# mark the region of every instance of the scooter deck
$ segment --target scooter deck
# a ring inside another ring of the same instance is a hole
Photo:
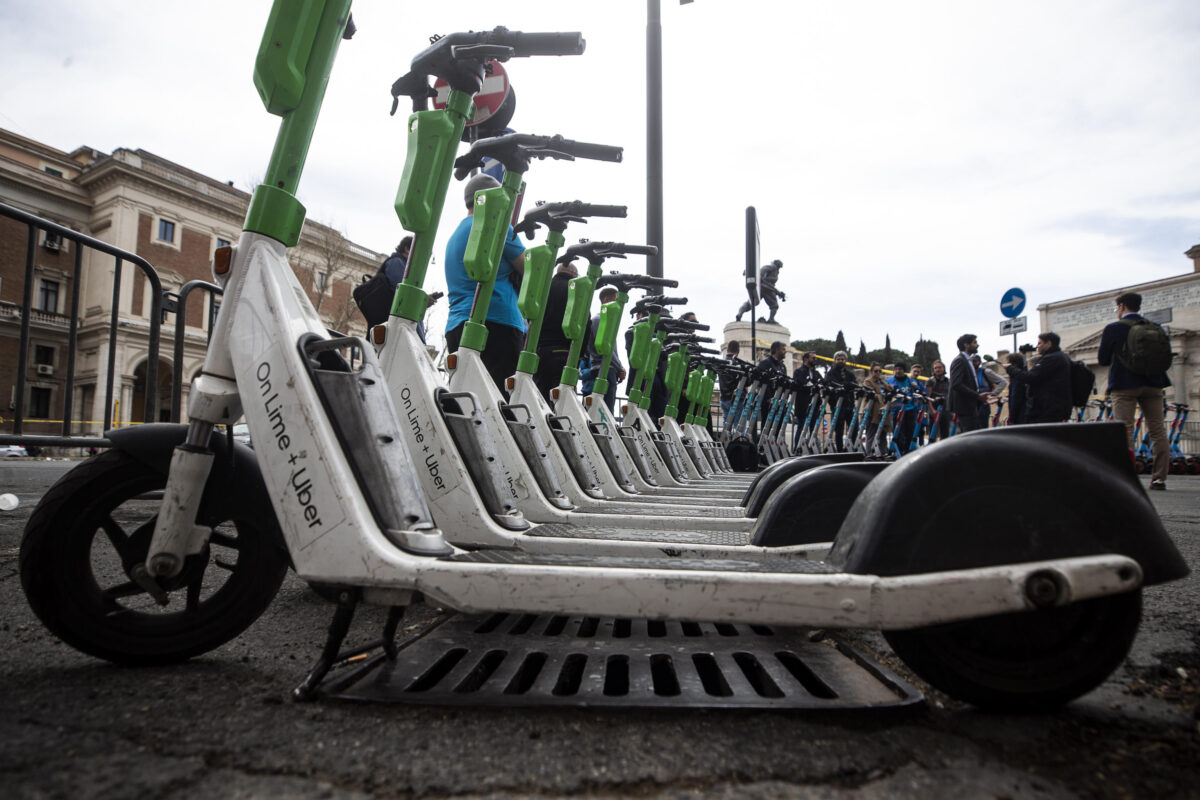
[[[401,644],[394,662],[381,655],[324,687],[324,696],[356,701],[455,706],[714,708],[799,709],[822,711],[902,709],[922,703],[921,693],[890,670],[839,638],[816,638],[804,629],[725,623],[704,623],[500,613],[454,615]]]
[[[700,544],[733,547],[750,545],[750,533],[742,531],[723,531],[709,530],[687,531],[670,531],[647,529],[632,529],[612,527],[579,526],[568,524],[540,524],[529,529],[525,534],[532,537],[653,542],[663,544]]]

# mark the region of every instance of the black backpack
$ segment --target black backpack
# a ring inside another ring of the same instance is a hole
[[[1116,358],[1125,368],[1134,373],[1147,376],[1166,372],[1171,366],[1173,359],[1169,337],[1160,325],[1143,318],[1139,319],[1124,318],[1120,321],[1129,326],[1130,330],[1124,346]]]
[[[1095,381],[1094,372],[1082,361],[1076,360],[1070,362],[1070,388],[1072,407],[1085,407],[1091,396]]]
[[[391,285],[382,264],[376,274],[365,278],[352,292],[355,301],[363,315],[369,327],[382,324],[386,322],[390,313],[395,294],[395,290]]]

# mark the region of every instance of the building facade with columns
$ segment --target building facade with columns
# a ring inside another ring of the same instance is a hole
[[[1103,395],[1107,386],[1108,367],[1098,366],[1098,350],[1103,327],[1116,320],[1114,300],[1121,293],[1131,291],[1142,295],[1142,314],[1164,326],[1170,336],[1174,358],[1169,375],[1173,385],[1167,392],[1167,401],[1187,404],[1193,408],[1200,407],[1200,245],[1195,245],[1184,253],[1192,262],[1192,271],[1181,275],[1039,305],[1040,331],[1054,331],[1061,337],[1063,350],[1073,359],[1083,360],[1096,374],[1098,392]]]
[[[77,287],[75,275],[76,244],[39,230],[31,237],[25,224],[0,215],[0,407],[0,418],[8,418],[16,405],[19,335],[26,297],[30,298],[31,337],[27,361],[23,434],[59,433],[66,392],[71,391],[72,433],[98,433],[108,427],[143,420],[147,397],[154,392],[159,420],[170,418],[176,313],[164,316],[156,386],[147,386],[152,284],[132,263],[121,264],[118,289],[114,292],[115,257],[83,247]],[[146,151],[121,148],[107,154],[86,146],[67,153],[0,128],[0,202],[140,256],[154,266],[165,292],[176,293],[191,280],[212,282],[211,261],[215,248],[237,240],[251,195]],[[366,326],[352,299],[352,290],[365,274],[373,274],[384,256],[347,240],[338,231],[310,220],[291,256],[292,267],[329,328],[362,335]],[[192,292],[187,303],[182,388],[182,419],[186,419],[187,390],[204,359],[214,296],[203,290]],[[65,383],[69,325],[77,292],[77,353],[73,388]],[[105,420],[106,375],[110,358],[115,365],[113,410]],[[33,286],[25,286],[26,262],[32,242]],[[117,336],[110,346],[114,300],[117,307]],[[0,431],[12,432],[11,418],[2,420]]]

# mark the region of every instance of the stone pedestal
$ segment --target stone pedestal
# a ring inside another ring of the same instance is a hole
[[[725,343],[732,341],[738,341],[741,348],[740,357],[747,362],[753,360],[755,363],[768,355],[772,341],[782,341],[790,347],[784,361],[789,375],[793,372],[793,354],[790,349],[791,338],[789,329],[779,323],[754,323],[756,339],[755,356],[751,356],[751,323],[746,321],[726,323],[723,330],[723,338],[718,345],[723,348]]]

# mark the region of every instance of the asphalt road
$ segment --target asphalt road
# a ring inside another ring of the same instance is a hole
[[[68,463],[10,459],[0,463],[0,492],[14,492],[22,506],[0,514],[0,794],[4,798],[82,797],[106,798],[381,797],[445,796],[497,798],[535,796],[914,798],[1200,797],[1200,733],[1196,717],[1200,683],[1200,576],[1146,590],[1143,627],[1129,661],[1102,688],[1052,715],[1028,716],[978,713],[927,689],[927,704],[910,711],[818,716],[801,712],[448,708],[338,703],[295,704],[289,692],[303,678],[322,642],[331,607],[290,576],[269,611],[239,639],[187,664],[166,668],[118,668],[76,652],[48,634],[25,604],[16,569],[21,531],[36,501]],[[1169,491],[1150,496],[1190,564],[1200,564],[1200,476],[1172,478]],[[885,662],[906,675],[876,635],[864,634],[860,643],[878,647]],[[372,634],[383,616],[374,608],[361,615],[357,630]],[[420,615],[404,632],[422,624]]]

